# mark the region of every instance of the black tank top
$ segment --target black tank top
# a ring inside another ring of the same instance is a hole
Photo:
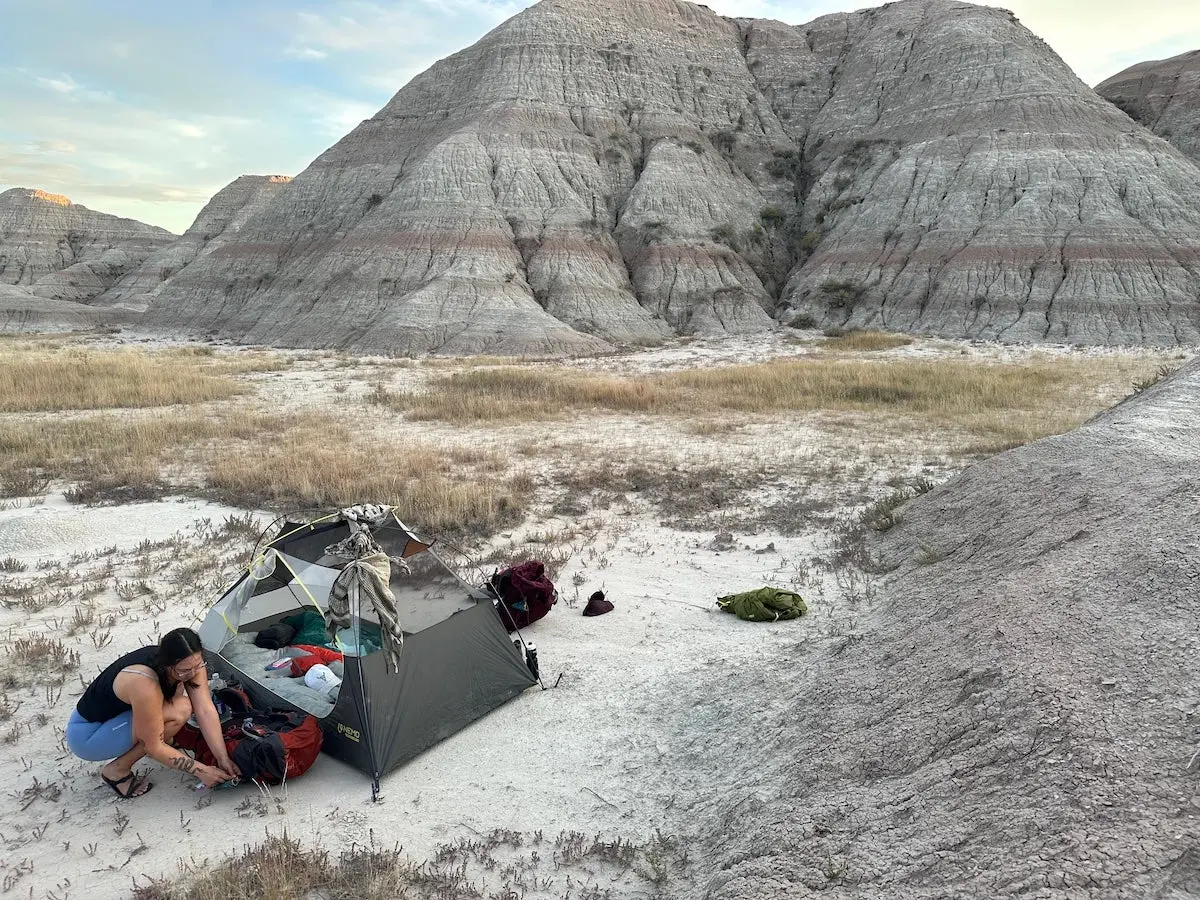
[[[159,650],[155,645],[135,650],[121,657],[105,669],[88,687],[77,703],[76,708],[82,718],[89,722],[97,723],[107,721],[131,709],[131,705],[118,698],[114,691],[115,678],[125,668],[137,665],[151,666]]]

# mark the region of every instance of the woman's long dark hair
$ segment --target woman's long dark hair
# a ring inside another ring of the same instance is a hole
[[[151,666],[157,675],[164,697],[174,696],[175,690],[170,681],[169,669],[186,658],[202,650],[202,645],[198,634],[190,628],[176,628],[161,637],[157,654]]]

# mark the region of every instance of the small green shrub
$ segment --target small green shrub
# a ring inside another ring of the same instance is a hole
[[[913,497],[913,491],[906,489],[897,489],[887,496],[875,502],[865,509],[861,515],[861,523],[874,531],[885,533],[901,521],[898,511],[900,507]]]
[[[737,231],[733,225],[726,223],[713,228],[710,233],[711,237],[715,242],[722,243],[736,250],[740,244]]]
[[[812,329],[817,327],[817,321],[814,316],[808,313],[802,313],[793,317],[788,323],[789,327],[797,329]]]
[[[786,220],[786,214],[776,206],[770,205],[763,208],[760,213],[760,218],[763,225],[769,228],[776,228],[783,224]]]
[[[1154,374],[1144,379],[1134,382],[1133,387],[1133,391],[1134,395],[1139,394],[1174,374],[1177,370],[1176,368],[1162,364]]]
[[[830,279],[821,284],[820,291],[825,296],[828,307],[849,311],[853,309],[866,293],[867,289],[864,285],[851,280],[841,279]]]

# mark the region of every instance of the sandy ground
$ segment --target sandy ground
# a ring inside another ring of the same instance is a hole
[[[82,685],[74,676],[54,704],[32,692],[14,718],[30,725],[3,750],[0,777],[23,802],[33,784],[62,786],[61,795],[38,797],[25,810],[10,804],[0,834],[5,849],[4,871],[17,895],[56,896],[91,897],[123,897],[133,876],[170,874],[181,857],[216,857],[284,829],[292,836],[336,851],[374,838],[399,843],[419,860],[459,837],[498,828],[555,835],[569,831],[643,841],[657,828],[670,830],[687,801],[657,762],[666,748],[655,736],[662,723],[677,715],[679,689],[699,667],[749,667],[841,629],[834,582],[809,584],[805,561],[821,551],[812,538],[759,534],[714,542],[713,535],[682,534],[639,519],[609,520],[560,576],[563,597],[551,615],[525,632],[538,646],[548,690],[534,689],[383,779],[383,802],[372,805],[366,776],[325,756],[264,815],[239,808],[253,788],[214,792],[211,804],[199,808],[190,783],[147,762],[142,768],[155,774],[156,790],[136,802],[120,802],[95,776],[96,766],[76,760],[61,749],[62,726]],[[199,520],[218,520],[232,510],[180,500],[80,511],[53,497],[46,504],[0,512],[0,555],[31,564],[88,550],[109,550],[117,575],[136,568],[135,547],[142,541],[180,530],[186,540]],[[715,609],[716,595],[766,584],[790,587],[799,580],[813,606],[811,618],[777,625],[751,625]],[[153,622],[117,627],[112,644],[98,650],[84,636],[73,642],[83,657],[80,673],[86,680],[116,655],[141,644]],[[598,588],[604,590],[617,609],[605,617],[584,618],[580,600]],[[40,629],[40,623],[22,622],[8,611],[9,638]],[[114,596],[97,598],[100,611],[117,610],[123,602]],[[162,629],[187,620],[166,614],[157,621]],[[42,727],[31,724],[39,712],[50,718]]]
[[[97,779],[97,765],[76,760],[62,749],[63,725],[85,682],[113,658],[180,624],[192,624],[235,570],[233,550],[210,581],[166,605],[130,599],[129,584],[170,580],[165,571],[236,510],[182,498],[120,507],[81,508],[66,503],[59,492],[41,503],[13,502],[0,512],[0,561],[10,557],[28,570],[0,577],[4,589],[56,562],[86,574],[65,596],[34,613],[0,589],[1,618],[9,644],[29,634],[55,633],[80,654],[80,667],[59,692],[35,683],[7,689],[15,708],[0,746],[0,775],[9,798],[0,827],[0,895],[58,900],[128,896],[132,879],[171,876],[183,859],[214,859],[284,830],[299,841],[337,851],[367,842],[397,843],[419,861],[443,845],[498,829],[645,841],[655,832],[681,834],[705,773],[668,771],[664,727],[705,730],[708,713],[685,687],[712,671],[762,672],[764,688],[753,702],[770,707],[769,680],[798,655],[834,645],[853,635],[871,601],[869,584],[847,573],[833,574],[816,563],[830,556],[833,537],[827,526],[787,535],[766,529],[681,531],[665,526],[663,514],[636,503],[620,504],[587,517],[587,525],[541,513],[496,543],[521,548],[531,531],[564,535],[549,551],[570,555],[556,577],[562,597],[552,614],[525,634],[538,645],[546,691],[535,688],[383,779],[383,801],[372,805],[367,777],[328,757],[265,802],[250,786],[198,796],[189,781],[144,762],[157,788],[136,802],[121,802]],[[828,430],[806,432],[800,424],[780,437],[755,426],[708,438],[666,429],[651,435],[635,421],[612,417],[602,423],[538,425],[532,433],[506,428],[488,437],[509,448],[530,440],[560,441],[565,451],[599,441],[628,452],[774,460],[782,470],[806,460],[818,468],[830,452]],[[945,477],[957,464],[918,438],[872,448],[850,429],[837,453],[859,484],[826,518],[849,515],[891,475]],[[576,364],[614,371],[650,371],[721,364],[812,352],[809,345],[758,340],[701,342]],[[715,609],[716,596],[765,584],[799,589],[810,602],[811,614],[799,621],[769,625],[744,623]],[[281,392],[284,405],[345,404],[344,373],[325,357],[308,355],[309,364],[255,378]],[[931,341],[894,351],[904,356],[935,352],[997,357],[1018,351],[973,343],[930,349]],[[605,617],[583,618],[582,603],[596,589],[603,589],[617,609]],[[67,620],[80,601],[93,609],[98,625],[70,635]],[[551,866],[539,896],[564,896],[567,869]],[[452,429],[431,424],[420,429],[422,439],[450,440]],[[621,885],[617,896],[650,896],[653,885]],[[389,384],[403,385],[409,369],[387,368]],[[765,484],[760,501],[785,488]]]

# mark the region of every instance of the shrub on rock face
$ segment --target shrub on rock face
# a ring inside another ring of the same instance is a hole
[[[786,215],[776,206],[771,205],[763,208],[760,213],[761,220],[764,226],[769,227],[777,227],[783,223],[786,219]]]
[[[811,254],[819,243],[823,234],[816,230],[812,230],[805,233],[801,238],[798,245],[800,252],[807,254]]]
[[[712,238],[715,242],[722,243],[736,250],[739,243],[737,231],[733,225],[729,224],[722,224],[712,229],[710,233]]]
[[[814,329],[817,325],[817,320],[810,314],[804,312],[793,317],[788,323],[789,327],[797,329]]]
[[[849,311],[861,300],[867,290],[865,286],[857,282],[850,280],[831,279],[824,282],[821,286],[820,291],[826,298],[827,305],[831,308]]]
[[[796,151],[775,151],[773,158],[767,164],[767,173],[777,179],[796,179],[800,174],[803,162],[802,154]]]

